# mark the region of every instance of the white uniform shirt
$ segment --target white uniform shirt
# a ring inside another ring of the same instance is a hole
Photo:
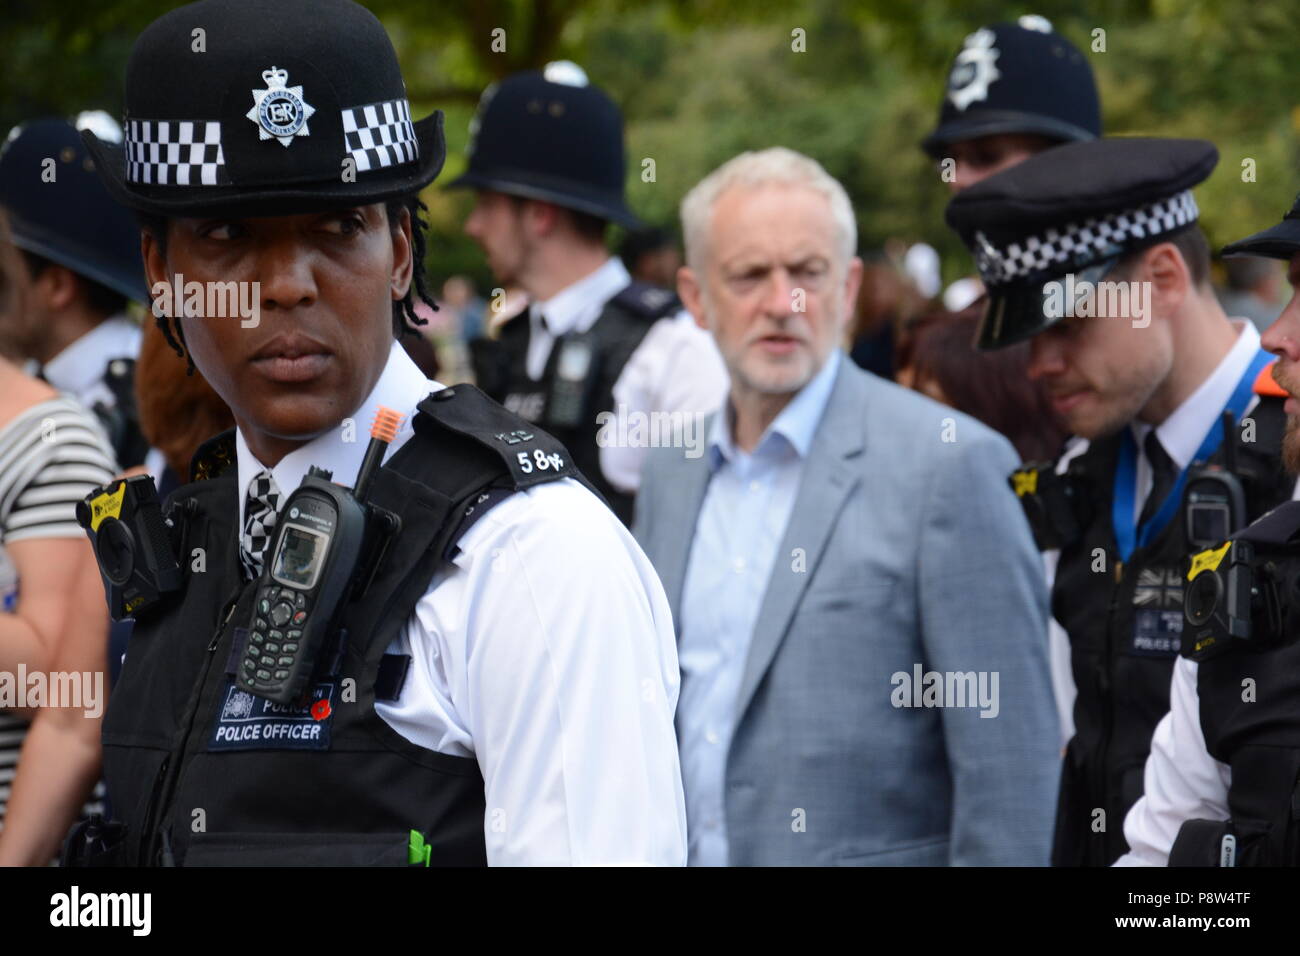
[[[683,311],[656,321],[633,352],[613,387],[616,414],[621,404],[626,413],[647,415],[654,412],[679,412],[703,417],[720,408],[728,388],[728,376],[711,335],[696,326],[689,314]],[[620,259],[611,256],[600,268],[546,300],[533,303],[529,310],[530,336],[525,368],[530,378],[542,378],[555,339],[571,332],[586,332],[596,322],[608,301],[630,283],[630,276]],[[601,469],[606,479],[619,490],[634,494],[639,486],[641,472],[648,448],[611,443],[600,448]]]
[[[111,408],[117,406],[116,398],[104,382],[107,365],[113,358],[137,358],[141,348],[142,332],[139,326],[125,316],[119,315],[108,318],[67,346],[40,369],[47,381],[56,388],[71,395],[87,409],[92,409],[97,401]]]
[[[485,782],[487,859],[490,864],[684,864],[686,856],[685,808],[673,723],[680,684],[674,630],[664,590],[648,560],[622,524],[585,487],[567,478],[516,493],[490,510],[461,540],[452,571],[436,575],[389,652],[413,656],[406,683],[395,702],[375,702],[376,713],[404,737],[425,748],[477,760]],[[352,485],[364,454],[375,411],[381,404],[407,415],[385,460],[412,435],[411,417],[424,396],[444,386],[427,380],[395,342],[386,367],[372,392],[354,414],[355,441],[344,441],[347,432],[335,429],[296,449],[272,469],[284,502],[313,464],[333,471],[336,480]],[[261,469],[240,432],[236,436],[241,524],[249,483]]]
[[[1181,470],[1190,464],[1210,428],[1217,424],[1224,407],[1240,379],[1260,349],[1260,333],[1250,321],[1233,318],[1232,323],[1239,333],[1236,342],[1207,379],[1156,428],[1157,438],[1176,467]],[[1069,638],[1064,628],[1053,617],[1049,624],[1049,657],[1063,735],[1062,746],[1074,735],[1073,708],[1076,692],[1071,670]],[[1134,421],[1130,426],[1138,450],[1135,473],[1134,520],[1139,516],[1152,484],[1152,469],[1142,450],[1151,425]],[[1058,462],[1057,473],[1065,473],[1071,460],[1088,450],[1087,440],[1076,440]],[[1059,551],[1045,552],[1049,592],[1053,585]],[[1256,400],[1253,396],[1249,408],[1253,408]]]

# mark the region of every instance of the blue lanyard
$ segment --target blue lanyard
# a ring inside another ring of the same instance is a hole
[[[1137,546],[1145,547],[1162,532],[1180,506],[1188,469],[1181,470],[1175,483],[1157,512],[1140,527],[1135,527],[1135,493],[1137,448],[1131,428],[1126,427],[1123,432],[1115,476],[1112,511],[1113,528],[1122,561],[1127,561]],[[1260,351],[1237,384],[1224,409],[1232,411],[1238,422],[1244,414],[1252,396],[1254,382],[1262,370],[1275,359],[1271,353]],[[1205,462],[1216,452],[1223,438],[1221,415],[1217,417],[1194,456],[1193,462]]]

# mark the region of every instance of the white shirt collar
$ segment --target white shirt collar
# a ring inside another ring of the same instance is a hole
[[[76,396],[82,395],[103,379],[108,362],[115,358],[136,358],[139,354],[142,334],[139,326],[124,315],[116,315],[105,320],[67,346],[42,367],[41,371],[48,382],[56,388]]]
[[[584,332],[591,327],[599,316],[606,302],[628,285],[631,278],[620,258],[612,256],[596,270],[544,301],[533,302],[530,309],[530,320],[534,334],[539,330],[541,317],[545,315],[548,332],[556,338],[572,331]]]
[[[1232,348],[1208,378],[1156,428],[1157,438],[1178,469],[1184,469],[1191,463],[1201,443],[1217,421],[1237,384],[1260,349],[1260,334],[1252,322],[1232,318],[1232,324],[1238,328],[1238,337]],[[1139,450],[1151,425],[1135,421],[1132,426]]]
[[[416,407],[429,393],[444,388],[439,382],[428,380],[395,340],[385,367],[374,387],[359,408],[334,428],[320,435],[286,455],[271,471],[280,493],[280,504],[300,485],[311,465],[332,471],[334,480],[349,487],[353,485],[370,439],[369,431],[378,407],[382,405],[402,413],[405,417],[385,456],[385,462],[413,433],[412,420]],[[239,528],[243,528],[245,503],[250,481],[266,467],[257,460],[249,448],[241,429],[237,429],[236,442],[239,489]]]

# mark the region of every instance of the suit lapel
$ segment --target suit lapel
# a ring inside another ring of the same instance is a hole
[[[695,528],[711,476],[707,445],[704,454],[694,459],[682,457],[675,466],[669,480],[665,484],[669,491],[664,492],[679,500],[672,510],[678,510],[686,517],[685,527],[673,527],[665,540],[664,549],[666,559],[663,563],[660,578],[669,602],[678,639],[680,639],[681,604],[685,575],[695,534]],[[712,417],[704,423],[704,434],[708,436]]]
[[[862,476],[848,461],[863,451],[863,410],[865,390],[861,372],[844,356],[831,395],[809,452],[791,514],[778,551],[753,634],[737,699],[736,716],[738,726],[788,629],[795,610],[821,558],[828,539],[847,498]],[[803,549],[807,573],[794,572],[791,566],[795,549]]]

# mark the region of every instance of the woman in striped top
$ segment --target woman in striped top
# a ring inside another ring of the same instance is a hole
[[[92,548],[75,518],[75,505],[92,490],[111,481],[117,470],[106,438],[92,414],[45,383],[24,375],[10,360],[0,357],[0,543],[17,574],[17,599],[11,613],[0,613],[0,680],[16,685],[20,666],[28,673],[54,670],[63,635],[71,628],[98,635],[102,662],[108,625],[102,590],[91,592],[83,582],[98,579]],[[23,739],[33,711],[0,710],[0,830]],[[88,593],[98,600],[85,600]]]

